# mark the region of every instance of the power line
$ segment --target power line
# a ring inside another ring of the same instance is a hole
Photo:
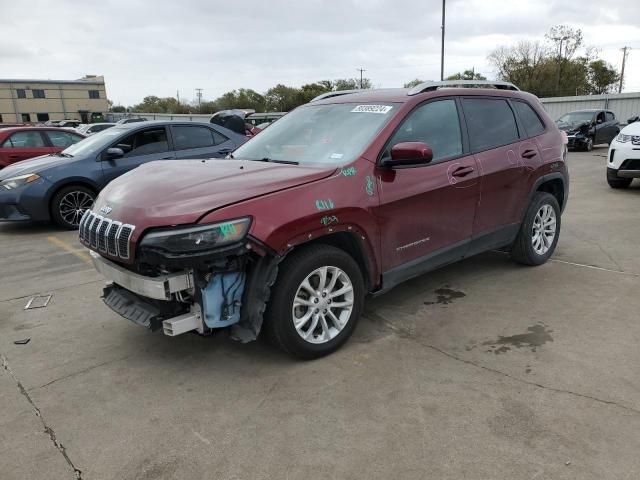
[[[623,53],[623,57],[621,69],[620,79],[619,84],[618,93],[621,93],[623,83],[625,66],[627,54],[627,51],[631,49],[627,46],[626,46],[621,49]]]
[[[199,109],[201,105],[202,93],[203,89],[201,88],[196,88],[196,95],[198,102],[198,107]]]

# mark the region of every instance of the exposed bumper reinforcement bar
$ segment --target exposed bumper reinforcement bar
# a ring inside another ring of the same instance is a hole
[[[173,293],[187,290],[193,287],[193,278],[192,273],[186,271],[168,274],[157,277],[149,277],[137,274],[126,269],[104,258],[93,251],[89,250],[94,265],[97,270],[109,280],[126,289],[145,297],[160,300],[171,300]]]

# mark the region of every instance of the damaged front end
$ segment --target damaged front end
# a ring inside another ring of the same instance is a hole
[[[104,288],[104,303],[126,319],[155,331],[161,329],[166,335],[174,336],[190,331],[206,335],[218,329],[229,327],[232,338],[245,342],[255,340],[260,332],[264,310],[270,294],[270,287],[274,283],[280,258],[260,242],[246,235],[250,225],[250,218],[245,218],[217,224],[152,230],[143,236],[136,251],[136,261],[132,269],[111,261],[92,251],[91,255],[96,269],[112,282]]]

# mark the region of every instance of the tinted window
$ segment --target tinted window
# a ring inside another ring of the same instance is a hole
[[[45,91],[42,89],[32,89],[33,98],[45,98]]]
[[[164,152],[168,150],[168,146],[165,129],[164,128],[147,129],[128,136],[118,142],[116,146],[125,152],[125,157],[129,157],[137,155],[144,155]]]
[[[598,123],[604,123],[605,120],[605,116],[604,112],[600,112],[597,114],[596,121]]]
[[[214,130],[212,132],[214,140],[215,145],[218,145],[223,143],[227,141],[228,139],[227,137],[218,132]]]
[[[210,129],[205,127],[185,126],[172,126],[174,136],[175,150],[181,150],[199,148],[210,147],[214,145],[214,141],[212,133]]]
[[[607,122],[616,120],[615,119],[615,117],[613,113],[611,112],[607,112],[605,113],[606,117],[606,120]]]
[[[429,144],[433,150],[433,162],[462,154],[462,144],[459,120],[455,100],[443,100],[428,103],[420,106],[409,114],[400,127],[394,134],[384,155],[389,156],[390,147],[398,143],[415,141]]]
[[[24,89],[18,89],[16,90],[17,96],[17,98],[26,98],[26,90]]]
[[[42,122],[50,120],[49,119],[49,114],[47,113],[37,113],[37,120]]]
[[[99,90],[90,90],[88,91],[89,95],[89,98],[92,99],[98,99],[100,98],[99,94]]]
[[[38,131],[28,131],[26,132],[18,132],[13,134],[6,140],[2,146],[6,148],[29,148],[46,147],[45,143],[42,137]]]
[[[518,131],[514,115],[506,100],[499,99],[467,98],[463,100],[464,111],[470,140],[471,149],[474,151],[484,150],[516,142],[518,139]]]
[[[541,134],[544,130],[544,125],[536,113],[531,106],[524,102],[514,100],[513,105],[529,137]]]

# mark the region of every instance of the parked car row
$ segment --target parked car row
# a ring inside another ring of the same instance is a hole
[[[605,110],[591,109],[589,110],[581,110],[570,112],[560,117],[556,122],[559,129],[567,133],[568,141],[568,145],[570,149],[579,149],[591,151],[596,144],[610,144],[620,131],[619,122],[612,111]]]
[[[51,128],[24,127],[20,129],[0,129],[0,143],[9,158],[20,150],[28,151],[30,155],[44,155],[7,166],[0,173],[0,220],[25,221],[53,221],[65,228],[76,229],[85,210],[91,207],[99,191],[113,179],[145,163],[158,160],[200,159],[225,156],[246,141],[246,137],[221,127],[205,123],[153,121],[117,125],[86,138],[78,132]],[[166,187],[159,184],[160,190]]]
[[[36,127],[24,126],[22,127],[12,127],[0,129],[0,169],[4,168],[13,163],[42,155],[57,153],[85,138],[84,134],[73,130],[48,127]]]

